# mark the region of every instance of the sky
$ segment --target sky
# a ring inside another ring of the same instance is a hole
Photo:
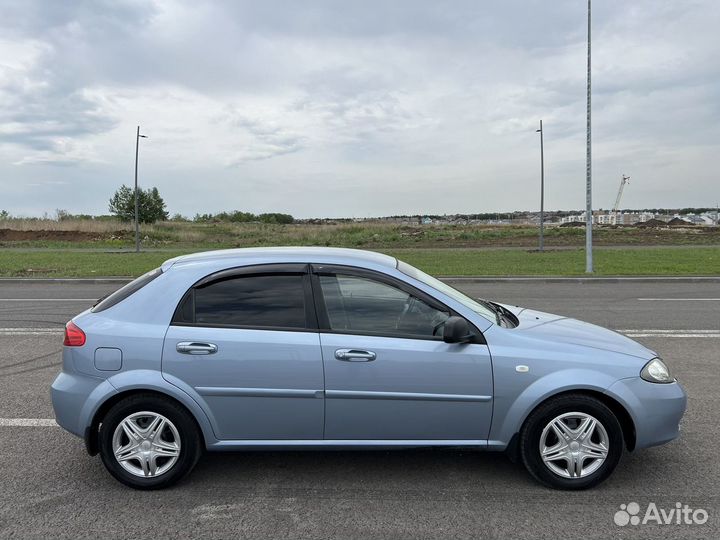
[[[347,1],[47,0],[0,0],[0,207],[14,215],[38,216],[61,209],[76,213],[107,214],[108,199],[121,184],[133,184],[136,128],[141,125],[139,186],[157,186],[171,213],[187,215],[237,209],[253,212],[286,212],[298,217],[364,217],[390,215],[492,212],[539,209],[540,169],[539,120],[544,120],[546,209],[580,209],[585,207],[585,142],[587,3],[581,0],[380,0]],[[720,3],[715,0],[596,0],[593,4],[593,207],[612,208],[622,174],[631,176],[621,207],[631,208],[713,206],[720,201]]]

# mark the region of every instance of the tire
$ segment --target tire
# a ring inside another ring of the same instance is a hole
[[[519,440],[519,451],[522,461],[529,472],[539,483],[555,489],[578,490],[591,488],[603,482],[617,466],[624,450],[623,432],[618,419],[606,405],[596,398],[581,394],[570,394],[552,398],[538,406],[527,418],[521,430]],[[544,448],[546,452],[545,460],[541,452]],[[593,419],[596,423],[590,432],[592,423]]]
[[[111,475],[124,484],[135,489],[148,490],[165,488],[179,481],[193,469],[202,453],[201,438],[196,422],[187,410],[175,401],[152,394],[137,394],[122,400],[113,406],[103,418],[99,435],[101,460]],[[116,457],[116,450],[124,458],[120,460]]]

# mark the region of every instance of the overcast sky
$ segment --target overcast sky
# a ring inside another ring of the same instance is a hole
[[[141,124],[140,185],[158,187],[172,214],[240,209],[255,212],[285,211],[298,217],[371,216],[397,214],[505,211],[539,207],[539,119],[545,121],[546,209],[582,209],[585,198],[585,76],[586,4],[583,0],[403,1],[280,1],[114,0],[62,1],[0,0],[0,207],[14,214],[37,215],[60,208],[74,212],[107,213],[107,201],[119,185],[133,183],[135,128]],[[720,3],[716,0],[595,0],[593,7],[593,66],[594,208],[611,208],[623,172],[631,176],[623,207],[670,207],[714,205],[720,201]]]

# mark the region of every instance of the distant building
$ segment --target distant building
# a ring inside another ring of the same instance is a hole
[[[582,213],[571,215],[561,218],[560,223],[570,223],[579,222],[586,223],[586,212],[582,212]],[[606,214],[602,211],[593,211],[592,220],[592,224],[604,224],[605,218],[600,222],[600,218]]]
[[[484,225],[499,225],[540,226],[540,212],[517,211],[507,213],[487,214],[410,215],[367,218],[347,218],[334,221],[341,222],[371,222],[392,223],[404,226],[431,225],[450,225],[461,226]],[[655,214],[651,212],[619,212],[614,215],[611,211],[599,209],[593,212],[593,223],[599,225],[633,225],[651,222],[652,226],[671,222],[675,225],[718,226],[718,213],[714,211],[704,212],[699,214],[691,213],[686,214],[672,213]],[[580,212],[567,215],[563,212],[550,212],[545,213],[544,217],[546,225],[577,223],[585,224],[585,212]],[[306,220],[310,222],[323,223],[327,220]]]
[[[627,225],[631,225],[637,223],[643,223],[655,218],[655,214],[646,212],[636,213],[626,213],[624,212],[617,215],[617,224]]]
[[[644,223],[651,220],[659,220],[667,223],[673,220],[675,224],[681,222],[685,222],[689,224],[707,226],[717,225],[717,219],[712,213],[679,215],[655,214],[648,212],[618,212],[616,215],[611,212],[601,211],[595,211],[593,214],[593,223],[601,225],[632,225],[638,223]],[[569,223],[578,222],[585,223],[586,212],[580,213],[566,216],[560,219],[560,223]]]
[[[681,216],[681,218],[695,225],[700,225],[711,226],[717,224],[717,219],[709,214],[691,214],[693,213]]]

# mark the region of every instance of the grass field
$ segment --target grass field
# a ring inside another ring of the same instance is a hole
[[[538,228],[524,225],[498,226],[491,225],[435,224],[424,225],[381,222],[343,223],[301,223],[286,225],[251,223],[227,223],[161,222],[141,227],[142,247],[185,250],[191,250],[280,245],[340,246],[382,250],[402,248],[495,247],[513,247],[532,248],[537,245]],[[50,248],[55,249],[91,247],[105,249],[130,248],[134,242],[134,235],[131,224],[117,221],[69,220],[62,221],[9,219],[0,222],[0,247]],[[655,228],[602,226],[594,230],[594,241],[596,246],[698,245],[720,245],[720,227],[665,227]],[[546,230],[546,247],[584,247],[585,228],[548,226]]]
[[[538,239],[538,228],[525,225],[434,224],[394,223],[385,221],[298,223],[293,224],[161,222],[141,227],[143,253],[113,253],[133,248],[134,240],[133,225],[114,220],[96,220],[0,219],[0,277],[27,276],[50,277],[135,276],[157,266],[167,259],[185,253],[213,249],[285,245],[336,246],[374,250],[392,254],[435,275],[584,275],[584,227],[547,226],[545,240],[546,252],[534,252]],[[720,227],[626,227],[602,226],[594,229],[596,275],[720,275]]]
[[[517,275],[540,276],[563,275],[583,275],[585,268],[585,252],[578,249],[550,250],[541,253],[519,249],[474,249],[468,248],[426,249],[405,249],[379,250],[399,258],[429,273],[442,276],[500,276]],[[132,253],[116,253],[97,250],[93,251],[46,250],[36,251],[0,249],[0,277],[75,277],[136,276],[158,266],[167,259],[190,251],[186,250]],[[595,263],[596,275],[656,276],[671,275],[720,275],[720,247],[649,247],[645,248],[599,248],[595,250]]]

